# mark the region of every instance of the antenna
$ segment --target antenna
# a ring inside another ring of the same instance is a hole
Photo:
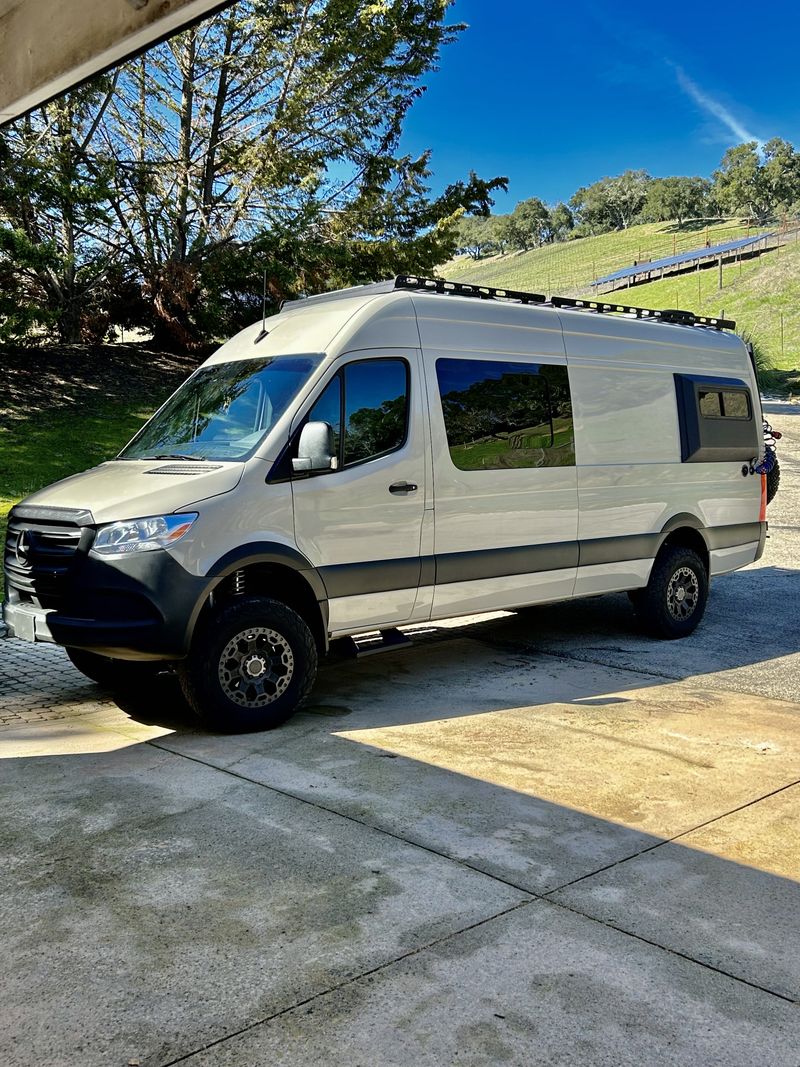
[[[254,344],[259,343],[268,333],[266,326],[266,310],[267,288],[267,270],[265,267],[263,274],[262,314],[262,327],[260,332],[255,339]]]

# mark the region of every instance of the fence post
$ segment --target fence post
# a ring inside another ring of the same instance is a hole
[[[718,283],[718,287],[721,292],[723,285],[723,262],[722,255],[720,255],[718,261],[719,272]]]

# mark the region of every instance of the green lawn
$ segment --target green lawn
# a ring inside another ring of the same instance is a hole
[[[87,469],[115,455],[149,416],[149,412],[140,410],[137,402],[131,405],[97,402],[93,407],[80,413],[54,412],[38,420],[0,428],[0,544],[4,543],[8,512],[15,503],[35,490],[74,473]]]
[[[8,513],[16,502],[38,489],[113,457],[152,413],[197,364],[195,360],[116,346],[93,349],[70,346],[60,349],[0,349],[0,367],[5,373],[0,382],[0,547],[4,544]]]

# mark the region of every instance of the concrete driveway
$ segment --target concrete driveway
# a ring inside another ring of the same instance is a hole
[[[800,407],[780,406],[770,417],[783,432],[783,488],[770,512],[772,535],[761,563],[715,582],[705,623],[687,642],[655,643],[638,635],[624,595],[415,629],[413,649],[325,667],[308,709],[272,734],[218,738],[195,730],[173,687],[116,704],[72,670],[60,650],[0,641],[0,802],[2,962],[0,973],[0,1063],[12,1065],[199,1065],[554,1064],[800,1065]]]

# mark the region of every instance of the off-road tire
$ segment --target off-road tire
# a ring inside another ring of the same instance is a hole
[[[706,567],[697,553],[689,548],[681,546],[667,546],[657,555],[647,587],[629,594],[639,621],[645,631],[658,638],[673,639],[685,637],[692,633],[703,617],[708,597],[709,582]]]
[[[771,503],[777,493],[780,482],[780,467],[777,456],[773,466],[766,476],[767,500],[767,504]]]
[[[159,661],[129,661],[110,658],[83,649],[66,648],[67,655],[74,667],[87,678],[112,692],[130,688],[137,688],[153,682],[166,665]]]
[[[208,616],[194,636],[189,654],[178,666],[178,675],[185,698],[196,715],[212,730],[226,733],[262,731],[275,728],[286,721],[309,694],[316,678],[318,659],[316,642],[306,622],[283,602],[264,597],[240,596]]]

